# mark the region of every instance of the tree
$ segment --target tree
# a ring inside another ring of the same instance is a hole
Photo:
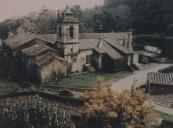
[[[15,29],[21,25],[22,20],[20,19],[10,19],[6,20],[0,23],[0,38],[5,39],[9,36],[8,35],[9,31],[14,32],[15,32]]]
[[[27,16],[22,18],[24,22],[23,22],[22,26],[27,30],[31,31],[35,33],[43,34],[52,33],[56,33],[56,17],[57,19],[56,12],[51,10],[50,10],[43,8],[42,8],[39,13],[35,12],[36,13],[32,13]]]
[[[148,121],[147,123],[151,121],[151,120],[145,118],[149,117],[153,117],[152,116],[148,116],[152,114],[152,108],[149,106],[144,104],[147,99],[146,95],[141,92],[137,90],[132,88],[132,90],[130,91],[124,91],[120,93],[117,93],[111,90],[111,88],[107,87],[100,87],[100,85],[98,85],[96,89],[94,91],[83,93],[85,94],[81,97],[85,100],[85,105],[81,110],[82,116],[88,120],[85,121],[88,121],[94,118],[95,120],[99,121],[99,122],[97,126],[94,127],[100,127],[102,126],[103,128],[110,127],[114,127],[116,124],[116,127],[125,128],[143,128],[146,120]]]

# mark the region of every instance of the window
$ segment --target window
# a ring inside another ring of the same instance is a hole
[[[63,28],[59,27],[59,36],[61,39],[62,35],[62,29]]]
[[[77,57],[76,56],[72,56],[72,63],[78,62],[77,61]]]
[[[69,32],[70,38],[74,38],[74,30],[73,26],[70,26],[70,28]]]
[[[88,56],[90,55],[86,56],[86,64],[90,64],[90,56]]]

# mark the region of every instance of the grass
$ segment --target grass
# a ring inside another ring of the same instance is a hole
[[[95,86],[97,77],[100,77],[104,79],[105,80],[110,81],[108,80],[115,81],[116,81],[120,79],[130,75],[131,74],[132,74],[131,72],[123,71],[124,72],[112,73],[98,73],[100,72],[94,73],[87,73],[73,76],[70,78],[66,78],[62,80],[61,80],[57,83],[49,83],[51,84],[55,84],[61,86],[65,86],[85,88],[93,88]],[[14,82],[9,79],[5,78],[1,76],[0,77],[0,95],[9,94],[7,93],[13,92],[18,85],[18,84]]]
[[[76,87],[91,88],[94,86],[95,86],[97,77],[100,77],[104,79],[105,80],[110,81],[108,80],[116,81],[120,79],[130,75],[131,73],[132,75],[132,72],[122,71],[124,72],[112,73],[87,73],[74,76],[73,76],[70,78],[68,78],[64,79],[57,83],[60,86],[65,86]]]
[[[17,83],[15,83],[7,79],[2,77],[1,75],[0,78],[0,95],[3,95],[8,94],[13,91],[14,91],[17,86],[18,86]]]

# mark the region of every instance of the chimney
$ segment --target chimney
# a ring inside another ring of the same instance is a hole
[[[127,34],[125,37],[124,35],[123,43],[123,47],[127,48],[127,47],[128,42],[127,44],[128,40]]]
[[[128,36],[127,45],[127,49],[131,51],[132,51],[132,39],[133,37],[132,32],[128,32]]]

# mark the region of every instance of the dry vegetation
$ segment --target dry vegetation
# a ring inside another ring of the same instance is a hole
[[[71,119],[70,115],[63,110],[58,107],[57,105],[53,104],[48,104],[44,102],[41,98],[36,96],[32,96],[32,97],[23,98],[11,99],[4,104],[0,104],[0,128],[74,128],[74,125]]]
[[[81,96],[86,101],[85,105],[81,111],[82,115],[86,120],[86,122],[92,126],[89,127],[93,127],[95,128],[99,126],[99,127],[108,128],[118,127],[123,128],[143,128],[147,122],[147,124],[148,124],[153,121],[154,117],[152,114],[152,108],[149,106],[144,104],[147,99],[147,96],[142,93],[143,92],[138,91],[132,87],[131,91],[124,91],[120,93],[113,92],[109,86],[105,87],[106,86],[102,87],[100,81],[101,80],[97,81],[97,86],[95,90],[95,91],[83,93],[85,94]],[[92,124],[92,120],[93,120],[97,121],[97,125]]]
[[[129,91],[124,91],[120,93],[115,93],[117,92],[112,91],[109,85],[109,82],[105,81],[102,77],[98,77],[96,82],[97,84],[96,88],[92,91],[89,91],[82,94],[81,97],[85,102],[85,105],[80,107],[80,112],[75,109],[78,114],[81,113],[80,120],[76,123],[79,123],[79,128],[144,128],[146,124],[150,124],[155,118],[152,111],[152,107],[144,102],[148,99],[148,96],[137,90],[132,85],[132,89]],[[42,100],[38,97],[25,97],[17,99],[13,98],[6,102],[7,103],[0,104],[0,127],[8,128],[16,128],[21,127],[32,128],[30,127],[38,128],[42,128],[46,127],[53,128],[70,128],[74,127],[73,123],[69,115],[64,111],[70,111],[59,107],[59,104],[51,104]]]

